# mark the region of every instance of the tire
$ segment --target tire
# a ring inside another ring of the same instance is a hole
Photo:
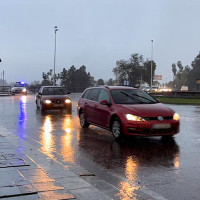
[[[123,137],[123,133],[121,123],[119,119],[120,118],[114,118],[113,122],[112,123],[111,130],[114,138],[117,140],[121,139]]]
[[[175,135],[166,135],[161,137],[163,138],[161,139],[166,140],[173,140],[174,136]]]
[[[80,124],[82,128],[86,128],[89,127],[90,124],[86,121],[84,112],[81,112],[79,116],[80,122]]]

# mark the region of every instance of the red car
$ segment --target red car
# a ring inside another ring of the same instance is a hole
[[[94,87],[86,89],[83,93],[81,97],[78,102],[77,109],[78,115],[80,119],[80,124],[83,128],[87,127],[91,124],[110,130],[115,138],[118,139],[125,135],[150,136],[156,136],[171,137],[179,132],[179,127],[180,123],[179,118],[179,114],[174,111],[168,107],[159,102],[154,98],[142,90],[137,88],[125,86],[102,86],[98,87]]]

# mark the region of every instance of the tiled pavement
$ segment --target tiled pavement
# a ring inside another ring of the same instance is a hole
[[[2,127],[0,127],[0,199],[9,200],[34,200],[38,199],[45,200],[73,199],[86,200],[105,200],[112,199],[92,185],[84,180],[64,166],[53,160],[49,158],[38,150],[25,141],[14,135]]]

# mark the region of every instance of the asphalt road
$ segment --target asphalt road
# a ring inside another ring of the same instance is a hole
[[[181,122],[180,133],[175,136],[174,140],[167,141],[163,140],[159,137],[147,138],[141,138],[131,137],[121,142],[116,142],[113,138],[110,132],[93,126],[83,130],[80,126],[76,111],[76,106],[78,98],[80,94],[71,94],[73,101],[73,113],[70,115],[57,111],[50,111],[43,114],[35,108],[35,95],[20,96],[22,95],[10,96],[0,96],[0,125],[32,144],[53,159],[55,159],[69,167],[72,171],[76,171],[76,166],[86,169],[89,176],[82,177],[88,181],[95,183],[100,189],[105,191],[111,195],[115,199],[168,199],[172,200],[177,199],[199,199],[200,193],[200,115],[200,106],[167,105],[180,114],[181,118]],[[114,193],[116,187],[118,192]]]

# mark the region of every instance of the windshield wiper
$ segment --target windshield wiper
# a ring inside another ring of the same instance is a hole
[[[152,100],[142,96],[132,93],[132,95],[145,99],[153,103],[157,103],[156,102]]]
[[[130,95],[122,91],[121,92],[121,93],[129,97],[134,100],[139,101],[137,102],[142,104],[145,103],[140,100],[135,98],[134,98]]]

